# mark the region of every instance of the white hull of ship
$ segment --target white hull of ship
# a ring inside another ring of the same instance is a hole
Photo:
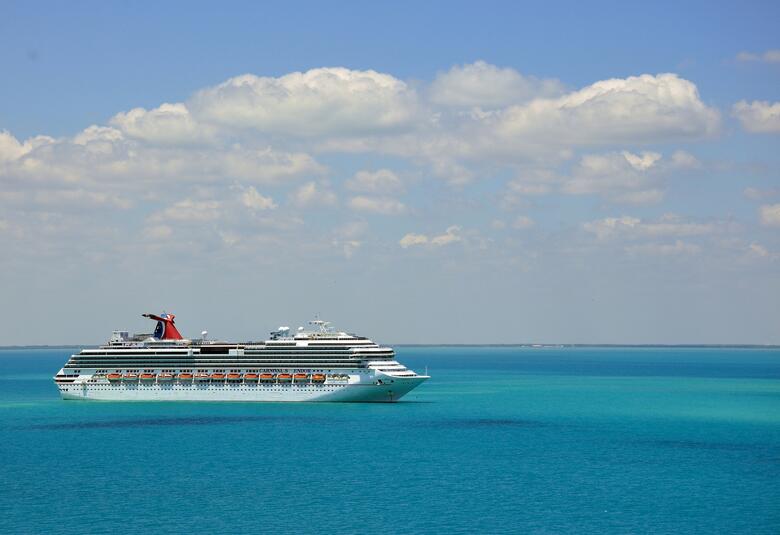
[[[119,382],[111,383],[107,381],[93,382],[86,380],[58,385],[63,399],[74,400],[131,401],[219,401],[242,402],[395,402],[426,380],[428,376],[400,377],[378,373],[367,378],[352,376],[348,382],[334,383],[231,383],[191,382],[181,383],[177,381],[165,382]]]

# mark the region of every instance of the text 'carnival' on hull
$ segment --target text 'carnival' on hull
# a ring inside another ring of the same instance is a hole
[[[353,402],[395,402],[430,377],[418,374],[397,362],[393,348],[379,346],[367,338],[331,329],[329,323],[321,320],[310,321],[311,331],[301,327],[293,335],[287,326],[272,332],[270,338],[261,342],[233,343],[208,340],[204,330],[201,339],[185,340],[176,328],[173,314],[143,314],[157,323],[153,333],[129,335],[128,331],[114,331],[108,343],[96,349],[84,349],[71,357],[54,379],[64,399],[80,399],[130,401],[239,401],[279,402],[302,401]]]

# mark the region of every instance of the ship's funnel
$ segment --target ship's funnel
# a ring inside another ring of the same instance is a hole
[[[179,340],[183,338],[175,326],[174,321],[175,315],[166,313],[164,313],[159,316],[152,314],[143,314],[142,316],[158,321],[152,337],[163,340]]]

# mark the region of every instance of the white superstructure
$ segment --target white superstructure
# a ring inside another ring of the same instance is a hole
[[[316,320],[310,322],[315,328],[307,331],[301,328],[292,336],[286,326],[271,333],[270,339],[260,342],[234,343],[183,339],[176,329],[171,313],[159,316],[144,315],[159,321],[154,334],[129,336],[128,331],[115,331],[107,344],[96,349],[85,349],[71,357],[54,379],[64,399],[187,401],[319,401],[394,402],[427,379],[397,362],[392,348],[380,346],[367,338],[332,330],[327,322]]]

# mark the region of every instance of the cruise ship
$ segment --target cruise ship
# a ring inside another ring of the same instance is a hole
[[[287,326],[272,332],[268,340],[257,342],[233,343],[208,340],[206,331],[197,339],[184,339],[176,327],[173,314],[142,314],[157,323],[153,333],[129,335],[128,331],[114,331],[108,343],[96,349],[84,349],[72,356],[54,378],[63,399],[129,401],[229,401],[288,402],[294,401],[357,402],[395,402],[427,379],[397,362],[393,348],[381,346],[364,337],[333,330],[328,322],[319,319],[309,322],[312,327],[307,330],[302,327],[292,334]]]

